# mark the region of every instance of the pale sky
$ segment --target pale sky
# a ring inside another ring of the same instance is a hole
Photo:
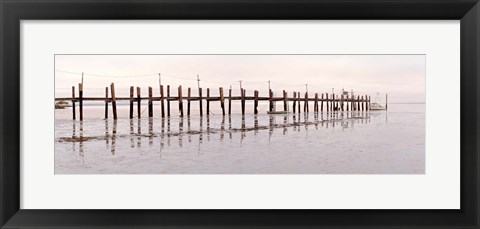
[[[197,96],[197,73],[200,77],[200,86],[205,89],[209,87],[213,96],[218,94],[218,87],[223,87],[226,93],[231,85],[233,90],[233,95],[239,95],[239,81],[242,80],[242,85],[247,91],[247,95],[253,95],[253,90],[260,90],[260,96],[267,96],[269,79],[276,96],[282,96],[282,90],[287,90],[290,97],[293,91],[305,92],[307,83],[310,94],[319,93],[331,93],[333,87],[338,94],[342,89],[352,90],[359,95],[370,95],[373,102],[378,91],[382,101],[388,92],[389,103],[425,103],[425,55],[420,55],[55,55],[55,91],[56,97],[71,97],[71,86],[77,87],[81,79],[81,73],[84,72],[84,96],[105,96],[105,87],[115,83],[117,97],[129,97],[129,86],[142,87],[142,94],[146,95],[148,86],[152,86],[154,90],[154,96],[159,96],[159,73],[162,75],[162,85],[171,85],[171,94],[176,95],[178,85],[182,85],[184,96],[188,87],[192,87],[192,96]]]

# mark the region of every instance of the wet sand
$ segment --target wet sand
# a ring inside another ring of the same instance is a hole
[[[308,113],[282,115],[252,114],[212,115],[200,117],[196,114],[189,117],[180,118],[175,113],[169,118],[157,117],[159,113],[153,118],[129,119],[120,115],[128,113],[128,107],[119,106],[119,119],[115,121],[111,119],[104,120],[102,107],[85,107],[85,121],[71,121],[71,109],[56,110],[55,133],[55,174],[423,174],[425,170],[425,105],[420,105],[389,105],[390,111]]]

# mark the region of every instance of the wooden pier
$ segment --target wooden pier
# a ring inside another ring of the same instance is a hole
[[[117,112],[116,101],[129,101],[129,118],[133,119],[134,105],[136,102],[137,108],[137,118],[141,118],[142,112],[141,108],[142,100],[148,101],[148,117],[154,117],[153,106],[153,101],[160,101],[161,111],[160,117],[170,116],[172,107],[170,106],[170,102],[177,101],[179,114],[182,118],[184,115],[184,102],[187,102],[186,112],[187,116],[191,116],[191,102],[198,102],[199,106],[199,115],[203,117],[203,102],[206,102],[206,115],[210,114],[210,102],[217,102],[221,109],[222,115],[231,114],[232,106],[232,101],[240,101],[242,115],[245,114],[246,101],[253,101],[253,106],[254,114],[258,114],[259,101],[268,101],[269,105],[269,112],[274,111],[276,102],[283,103],[283,111],[289,111],[289,102],[293,102],[292,109],[293,113],[301,113],[301,103],[303,103],[303,112],[308,113],[310,110],[311,103],[313,103],[313,112],[356,111],[366,111],[370,110],[371,97],[367,95],[354,95],[349,97],[348,93],[339,95],[338,94],[299,92],[295,91],[290,94],[284,89],[281,97],[275,97],[272,89],[269,90],[268,96],[260,96],[259,91],[255,90],[252,95],[247,95],[245,88],[240,88],[240,95],[236,96],[232,96],[232,88],[228,92],[228,97],[224,95],[223,87],[219,87],[219,96],[210,96],[210,88],[206,88],[206,97],[203,96],[203,89],[198,87],[198,96],[192,96],[191,88],[187,88],[187,96],[183,96],[182,91],[182,86],[179,85],[175,96],[171,96],[170,85],[166,85],[166,94],[164,91],[164,85],[160,85],[158,98],[154,96],[154,92],[152,87],[148,87],[148,96],[141,97],[141,87],[136,87],[136,99],[134,96],[134,87],[130,86],[130,92],[129,97],[116,97],[114,82],[110,84],[110,88],[105,87],[105,97],[83,97],[84,88],[82,83],[78,84],[78,97],[76,96],[74,85],[72,88],[72,97],[59,98],[55,98],[55,101],[72,101],[72,118],[75,120],[77,116],[75,106],[78,101],[79,108],[79,118],[83,121],[83,101],[97,101],[105,103],[105,119],[108,119],[108,105],[111,104],[113,120],[118,118]],[[225,100],[228,100],[228,110],[226,113]],[[165,113],[165,101],[167,105]]]

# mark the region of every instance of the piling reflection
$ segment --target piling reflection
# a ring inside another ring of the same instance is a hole
[[[79,144],[79,154],[82,158],[83,160],[84,154],[84,149],[83,145],[84,145],[83,141],[80,141]],[[79,127],[81,128],[79,129],[80,135],[80,139],[83,139],[83,121],[81,121]],[[84,161],[81,162],[84,163]]]
[[[140,117],[137,121],[137,147],[141,147],[142,135],[141,137],[142,132],[141,125],[141,120]]]
[[[149,139],[149,145],[153,145],[153,118],[149,118],[148,121],[149,119],[148,125],[149,123],[149,133],[148,131],[149,135],[148,137]]]
[[[148,144],[151,148],[156,146],[160,148],[160,153],[166,147],[184,147],[184,137],[188,140],[187,144],[191,144],[194,140],[195,135],[198,135],[197,155],[201,155],[201,145],[204,144],[204,136],[207,135],[206,142],[217,140],[222,143],[225,138],[242,142],[248,139],[250,133],[254,136],[263,136],[260,134],[268,131],[268,142],[271,143],[276,134],[288,135],[291,130],[292,134],[304,131],[307,138],[310,131],[334,130],[339,128],[343,131],[356,128],[358,126],[367,125],[371,123],[371,118],[385,116],[384,123],[388,121],[388,113],[379,113],[364,111],[352,111],[345,112],[305,113],[301,114],[273,115],[218,115],[220,116],[207,115],[202,118],[189,116],[185,118],[171,117],[157,118],[130,119],[126,122],[128,125],[128,131],[118,133],[118,120],[113,120],[111,123],[107,120],[104,121],[104,133],[100,136],[84,136],[84,121],[72,121],[72,137],[63,139],[65,141],[69,139],[72,143],[72,148],[75,153],[78,145],[78,155],[84,158],[84,146],[88,140],[104,140],[106,148],[109,149],[112,155],[116,155],[116,145],[119,139],[129,139],[131,148],[142,147],[142,140],[148,138]],[[148,122],[148,134],[142,132],[142,121]],[[178,132],[171,128],[173,123],[178,123]],[[177,141],[178,144],[171,146],[171,141]],[[207,125],[204,129],[204,121]],[[160,122],[159,126],[154,124]],[[376,119],[377,123],[381,119]],[[186,121],[186,131],[184,126]]]
[[[117,120],[114,120],[113,123],[112,133],[111,138],[112,139],[111,144],[111,151],[112,155],[115,155],[116,145],[117,126]]]
[[[134,140],[134,127],[133,120],[131,119],[129,120],[130,134],[130,144],[131,148],[134,148],[135,145]]]

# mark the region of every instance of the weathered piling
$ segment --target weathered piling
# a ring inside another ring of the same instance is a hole
[[[352,92],[352,98],[350,100],[350,110],[353,111],[355,110],[354,102],[354,98],[355,98]]]
[[[329,108],[329,96],[327,92],[326,95],[326,111],[329,112],[330,111]]]
[[[141,117],[141,88],[139,87],[137,87],[137,118],[140,119]]]
[[[305,113],[309,112],[308,99],[308,92],[305,93],[304,106],[304,111]]]
[[[242,88],[241,89],[241,105],[242,115],[246,114],[245,113],[245,96],[246,90]]]
[[[210,113],[210,88],[207,88],[207,92],[206,101],[207,102],[206,109],[207,117]]]
[[[133,99],[134,93],[134,88],[132,85],[130,88],[130,102],[129,106],[130,104],[129,111],[129,118],[132,119],[133,117],[133,109],[134,97]]]
[[[254,114],[258,114],[258,97],[259,93],[256,89],[254,92]]]
[[[202,94],[202,88],[198,88],[199,98],[199,110],[200,116],[203,116],[203,108],[202,103],[203,99]]]
[[[323,105],[324,95],[322,92],[321,97],[321,104],[320,109],[322,113],[323,111]]]
[[[232,94],[232,90],[230,87],[229,92],[229,96],[228,111],[229,116],[231,113],[231,108]]]
[[[364,111],[364,101],[363,103],[364,98],[365,97],[361,96],[361,102],[362,100],[361,105],[361,110]]]
[[[76,120],[76,113],[75,98],[75,88],[76,87],[72,86],[72,114],[73,120]]]
[[[299,95],[301,95],[299,91],[297,94],[298,95],[297,98],[297,111],[300,115],[301,111],[301,108],[300,101],[301,97],[300,99],[301,96]]]
[[[160,85],[160,94],[161,98],[160,96],[161,106],[161,114],[162,118],[165,117],[164,102],[164,90],[163,85]]]
[[[273,92],[270,88],[269,93],[269,111],[272,112],[273,110],[273,99],[272,101],[273,96]]]
[[[344,96],[345,95],[341,94],[340,101],[340,107],[341,111],[344,111]]]
[[[369,110],[368,101],[368,95],[365,95],[365,101],[364,99],[365,105],[365,111],[368,111]]]
[[[153,89],[154,88],[150,87],[148,89],[148,113],[149,117],[153,117]]]
[[[342,109],[343,103],[343,95],[341,94],[339,95],[337,95],[337,108],[339,111],[343,111],[343,107]]]
[[[110,89],[111,93],[111,99],[113,115],[114,120],[117,120],[117,114],[116,101],[115,88],[114,83],[111,83]]]
[[[293,112],[294,114],[296,111],[296,94],[298,93],[294,92],[293,93],[293,110],[292,108]]]
[[[358,94],[357,98],[357,102],[356,103],[357,107],[357,111],[360,111],[360,97]]]
[[[187,94],[188,99],[187,100],[187,116],[190,116],[190,107],[191,89],[192,88],[188,87]]]
[[[170,101],[171,100],[167,99],[167,116],[170,117]],[[167,98],[170,98],[170,85],[167,85]]]
[[[220,101],[220,103],[222,111],[222,115],[225,115],[225,111],[224,100],[224,96],[223,87],[219,87]]]
[[[80,120],[83,121],[83,84],[81,83],[79,83],[79,106]]]
[[[346,95],[346,101],[345,99],[346,103],[346,111],[349,111],[349,97],[350,96]]]
[[[353,107],[354,101],[353,103],[354,99],[354,95],[352,93],[352,97],[349,97],[349,105],[350,111],[354,111],[354,105]]]
[[[337,109],[339,112],[341,109],[341,95],[337,95],[336,99]]]
[[[284,111],[287,111],[288,109],[288,96],[286,91],[284,89],[283,92],[283,99],[284,107]]]
[[[385,110],[388,110],[388,94],[386,94],[385,108]]]
[[[314,109],[314,112],[317,113],[318,111],[318,93],[315,93]]]
[[[109,95],[108,91],[108,87],[105,87],[105,107],[104,118],[107,119],[108,119],[108,95],[109,97],[108,93]]]
[[[183,112],[183,104],[182,91],[182,87],[183,86],[179,85],[178,90],[178,101],[179,109],[180,117],[183,117],[184,113]]]
[[[336,111],[335,100],[335,95],[336,94],[332,93],[331,108],[332,111]]]

